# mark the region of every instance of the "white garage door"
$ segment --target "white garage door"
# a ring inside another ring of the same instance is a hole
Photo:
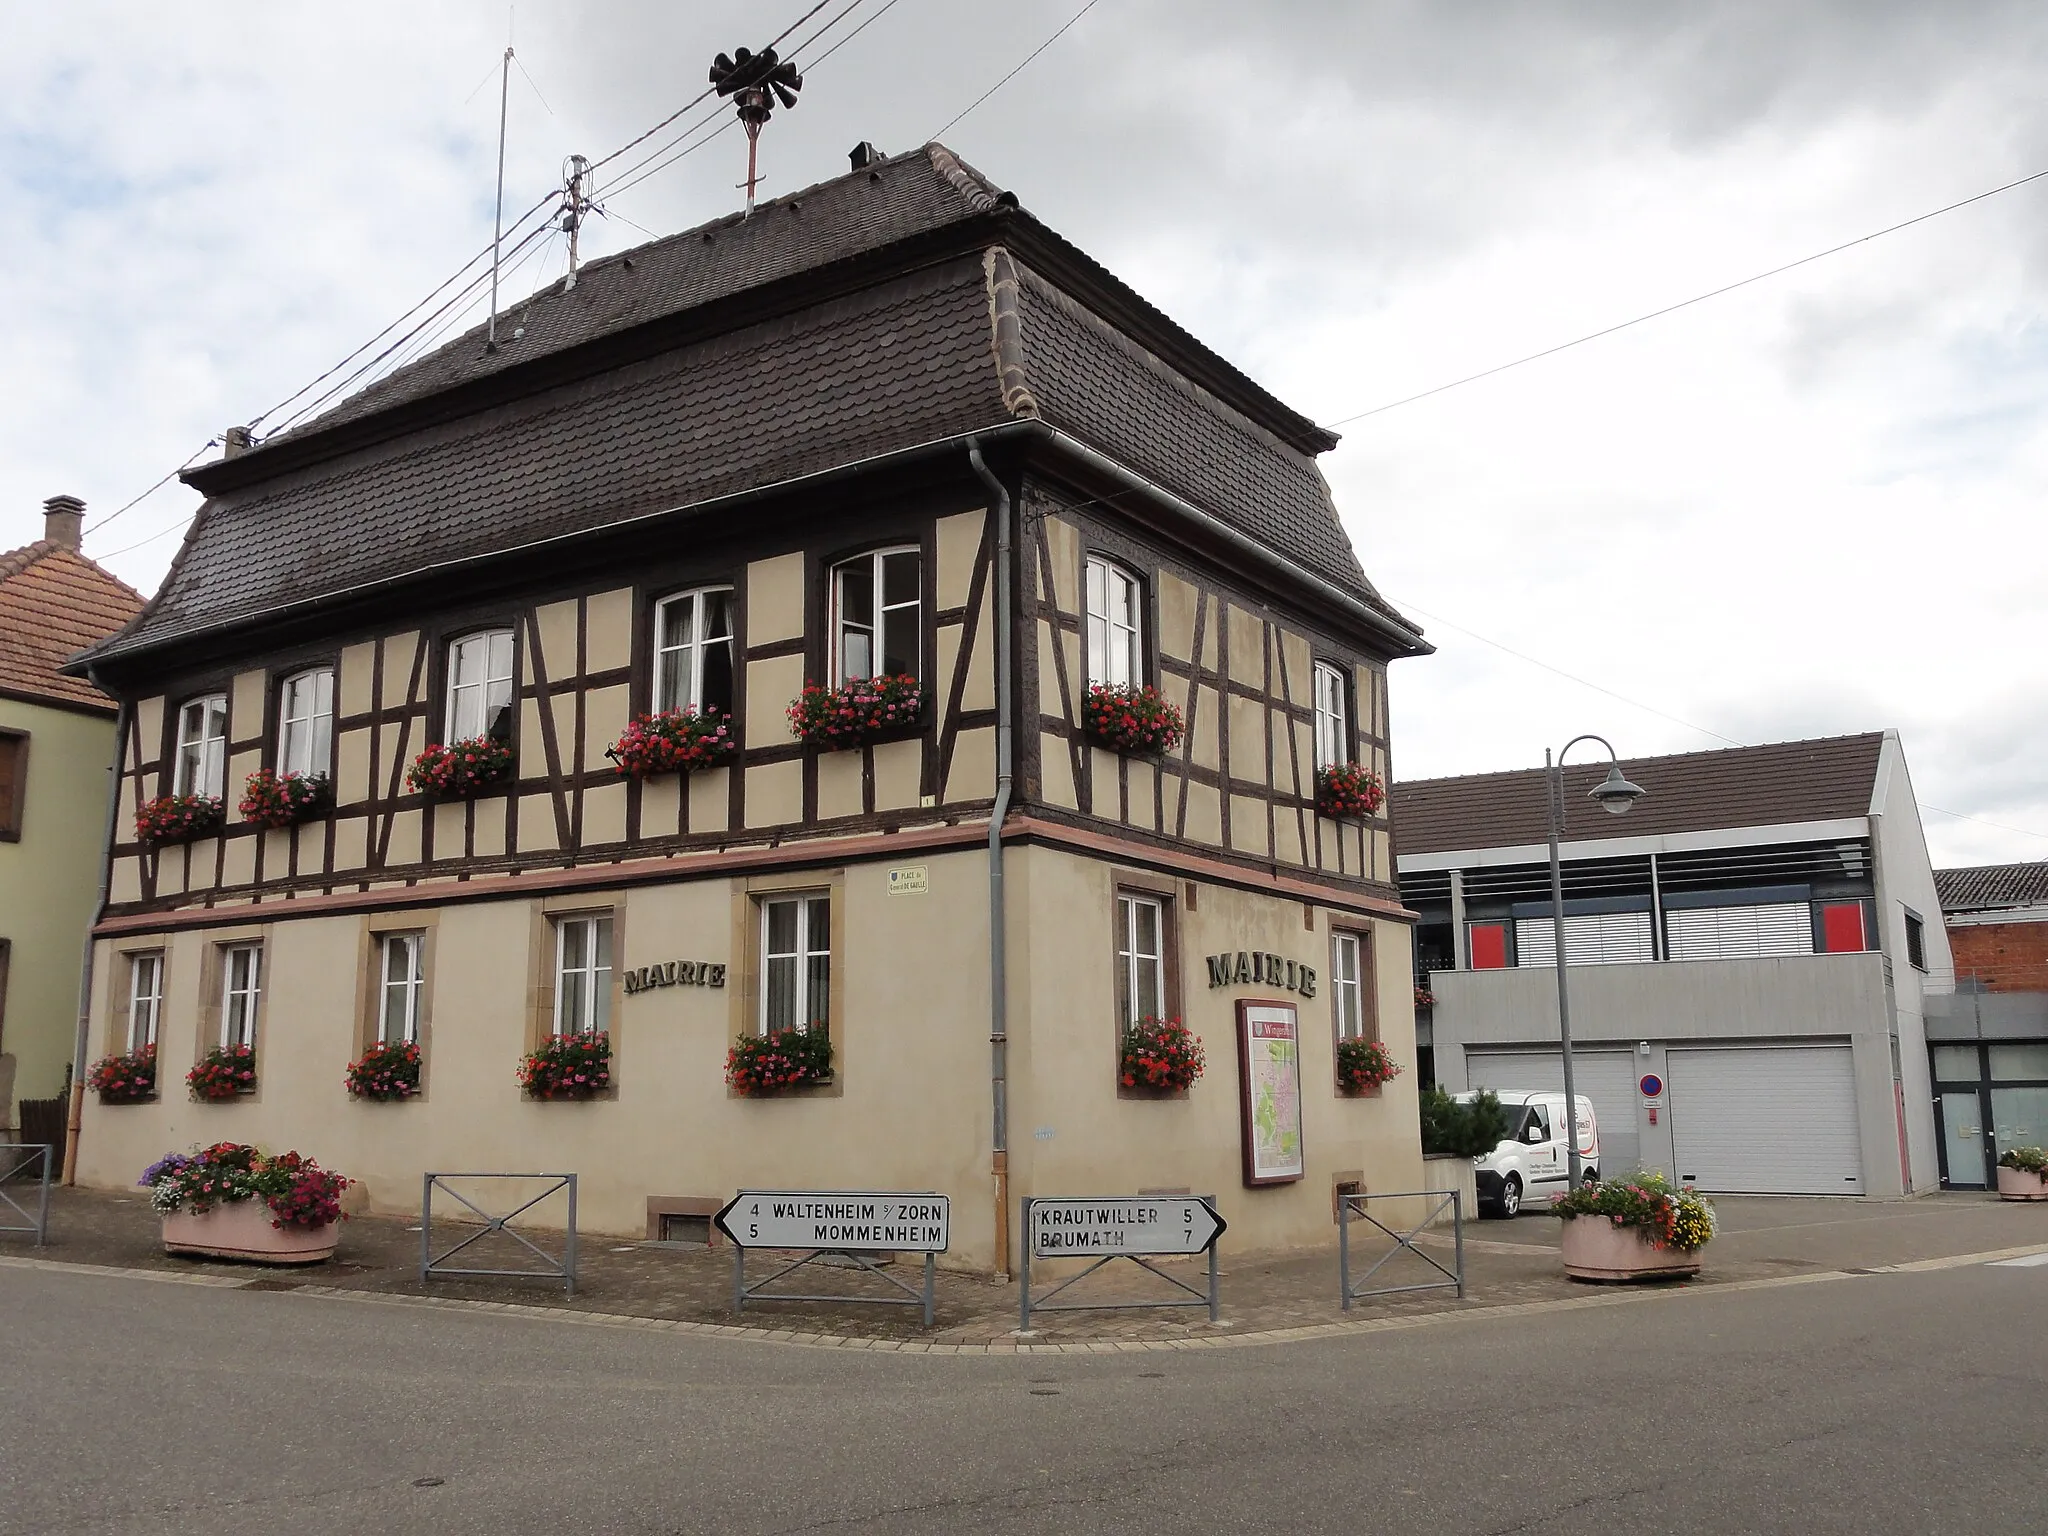
[[[1677,1172],[1707,1193],[1862,1194],[1861,1155],[1851,1049],[1843,1045],[1676,1050],[1668,1052],[1668,1089]]]
[[[1636,1109],[1637,1079],[1632,1052],[1574,1050],[1575,1091],[1593,1103],[1601,1144],[1599,1166],[1604,1175],[1632,1172],[1638,1168],[1640,1155]],[[1563,1092],[1562,1054],[1555,1051],[1486,1052],[1467,1050],[1467,1087]]]

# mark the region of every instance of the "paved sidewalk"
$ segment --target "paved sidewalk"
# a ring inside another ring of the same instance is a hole
[[[900,1348],[903,1342],[1007,1348],[1018,1345],[1017,1286],[942,1270],[937,1283],[937,1326],[926,1333],[913,1307],[868,1307],[826,1303],[751,1304],[743,1316],[731,1311],[732,1252],[652,1245],[585,1233],[576,1296],[565,1299],[558,1281],[456,1280],[418,1283],[418,1226],[396,1217],[358,1217],[345,1224],[336,1260],[304,1271],[173,1258],[162,1253],[157,1221],[141,1192],[53,1191],[50,1243],[39,1250],[23,1237],[0,1237],[0,1256],[144,1271],[266,1290],[319,1289],[524,1305],[700,1325],[729,1325],[776,1338],[830,1336]],[[1466,1298],[1445,1290],[1369,1299],[1340,1310],[1335,1232],[1326,1251],[1270,1256],[1222,1256],[1222,1325],[1212,1327],[1201,1309],[1043,1314],[1034,1318],[1034,1345],[1148,1343],[1271,1334],[1351,1321],[1398,1319],[1587,1298],[1600,1292],[1564,1279],[1556,1253],[1560,1224],[1545,1214],[1510,1221],[1468,1225]],[[1953,1193],[1900,1203],[1724,1197],[1716,1202],[1723,1227],[1693,1288],[1765,1282],[2036,1246],[2048,1250],[2048,1209]],[[1113,1301],[1170,1293],[1170,1288],[1126,1266],[1111,1266],[1068,1294]],[[1413,1255],[1400,1255],[1379,1274],[1380,1283],[1399,1284],[1438,1278]],[[875,1278],[837,1267],[822,1273],[831,1286],[874,1295],[889,1294]],[[1176,1261],[1169,1270],[1199,1287],[1205,1275],[1199,1261]],[[1447,1266],[1452,1258],[1448,1233],[1422,1239]],[[919,1266],[900,1261],[891,1271],[914,1285]],[[1353,1230],[1365,1263],[1378,1251]]]

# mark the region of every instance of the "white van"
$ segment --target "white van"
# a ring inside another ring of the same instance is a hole
[[[1474,1159],[1478,1201],[1482,1214],[1513,1218],[1529,1199],[1563,1192],[1569,1185],[1569,1152],[1563,1123],[1565,1099],[1563,1093],[1513,1090],[1493,1090],[1509,1116],[1508,1133],[1489,1155]],[[1597,1178],[1600,1150],[1597,1121],[1590,1099],[1577,1096],[1579,1148],[1585,1181]],[[1478,1097],[1476,1091],[1456,1096],[1466,1103]]]

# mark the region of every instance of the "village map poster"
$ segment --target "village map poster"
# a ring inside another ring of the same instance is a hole
[[[1289,1004],[1241,1001],[1238,1006],[1238,1033],[1245,1184],[1254,1186],[1298,1180],[1304,1176],[1303,1136],[1298,1015]]]

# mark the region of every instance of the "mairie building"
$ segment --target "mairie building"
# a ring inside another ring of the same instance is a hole
[[[78,1157],[85,1183],[123,1187],[163,1151],[225,1139],[296,1148],[363,1182],[373,1210],[415,1211],[427,1170],[575,1171],[586,1229],[638,1236],[687,1231],[738,1189],[938,1191],[953,1198],[951,1264],[1008,1269],[1023,1196],[1213,1193],[1240,1250],[1328,1243],[1338,1188],[1419,1189],[1409,931],[1382,806],[1319,811],[1321,768],[1388,774],[1387,664],[1430,648],[1363,573],[1315,460],[1335,443],[936,143],[733,216],[590,264],[467,334],[306,423],[185,475],[206,498],[161,589],[134,623],[73,666],[121,702],[120,812],[91,970],[92,1055],[157,1048],[156,1092],[137,1103],[87,1103]],[[1143,1019],[1180,1020],[1202,1040],[1207,1070],[1184,1092],[1125,1082],[1125,1037]],[[728,1052],[789,1030],[829,1045],[829,1064],[781,1092],[742,1092]],[[521,1062],[563,1040],[603,1044],[604,1081],[549,1099],[522,1086]],[[723,725],[685,769],[652,772],[630,735],[646,716]],[[378,1101],[344,1086],[367,1051],[416,1046],[418,1092]],[[1376,1091],[1344,1092],[1335,1065],[1344,1039],[1377,1040],[1404,1072]],[[1179,718],[1170,743],[1089,711],[1151,688]],[[185,1074],[225,1058],[248,1073],[215,1099],[196,1098]],[[815,692],[808,736],[791,724],[808,688],[859,701],[851,725]]]

